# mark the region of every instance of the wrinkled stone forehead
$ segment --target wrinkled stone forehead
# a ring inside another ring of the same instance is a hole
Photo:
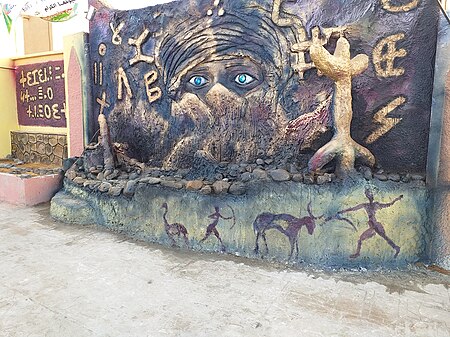
[[[247,57],[267,69],[279,79],[289,74],[289,55],[288,50],[289,38],[295,39],[291,30],[278,27],[271,20],[270,6],[266,8],[260,5],[247,5],[241,4],[228,7],[225,5],[211,14],[206,8],[203,15],[178,25],[168,32],[161,42],[157,51],[159,65],[163,72],[165,84],[170,85],[187,71],[206,61],[222,60],[232,57]]]

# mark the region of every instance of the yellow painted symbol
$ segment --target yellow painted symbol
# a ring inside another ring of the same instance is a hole
[[[110,107],[110,105],[106,100],[106,92],[103,92],[101,98],[97,98],[96,100],[97,102],[100,106],[100,114],[103,114],[104,109]]]
[[[382,7],[387,11],[396,13],[401,12],[407,12],[412,10],[416,8],[419,4],[420,0],[413,0],[403,5],[394,5],[392,4],[392,0],[381,0]]]
[[[397,58],[401,58],[407,56],[407,51],[404,49],[397,49],[396,44],[399,41],[405,38],[405,33],[399,33],[387,37],[381,40],[376,46],[373,51],[373,62],[377,76],[382,78],[391,77],[397,77],[403,75],[405,71],[404,68],[400,67],[396,68],[394,63]]]
[[[146,28],[143,33],[136,39],[130,38],[128,42],[130,46],[131,45],[132,45],[136,47],[136,55],[129,61],[130,65],[133,65],[137,63],[142,61],[145,62],[150,63],[150,64],[154,62],[154,57],[145,55],[142,52],[142,44],[144,44],[147,40],[149,36],[150,31]]]
[[[93,66],[94,78],[94,84],[102,86],[103,84],[103,63],[101,62],[94,62]]]
[[[123,68],[121,67],[117,70],[118,90],[118,100],[122,100],[123,98],[123,86],[125,86],[127,96],[131,98],[133,97],[132,91],[126,74]]]
[[[219,16],[223,16],[225,13],[225,11],[223,7],[222,7],[218,9],[217,15]],[[218,8],[220,4],[220,0],[214,0],[213,5],[214,9],[216,9]],[[207,15],[210,16],[212,16],[214,14],[214,10],[212,9],[208,9],[207,11]]]
[[[402,119],[401,117],[387,117],[393,111],[406,103],[406,97],[402,96],[398,96],[384,107],[374,114],[373,121],[378,124],[379,124],[378,128],[371,134],[365,140],[367,144],[372,144],[396,126]]]
[[[107,51],[107,47],[104,43],[100,43],[99,47],[98,48],[98,52],[100,56],[105,56]]]
[[[125,24],[126,23],[122,22],[117,26],[119,27],[114,27],[113,23],[110,23],[110,27],[112,31],[113,34],[112,39],[112,43],[116,45],[120,45],[122,42],[122,37],[119,35]]]
[[[152,103],[156,101],[162,96],[162,92],[160,88],[158,87],[151,87],[151,85],[155,83],[158,79],[158,75],[156,71],[152,70],[144,76],[145,85],[148,98],[149,102]]]

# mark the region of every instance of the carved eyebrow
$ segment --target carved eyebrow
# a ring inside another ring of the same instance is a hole
[[[238,64],[225,65],[225,67],[223,68],[227,69],[241,67],[252,68],[252,66],[247,65],[249,64],[241,63],[236,63]]]

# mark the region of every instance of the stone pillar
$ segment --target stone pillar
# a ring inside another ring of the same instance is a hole
[[[431,255],[432,261],[442,267],[450,270],[450,72],[447,72],[445,84],[444,101],[442,111],[440,133],[440,139],[434,139],[430,138],[430,148],[435,148],[432,150],[438,150],[439,155],[436,167],[435,179],[432,181],[431,214],[432,231],[431,244]]]
[[[80,156],[89,140],[90,128],[92,123],[89,123],[88,109],[90,105],[91,96],[90,81],[90,71],[88,59],[89,54],[87,33],[78,33],[64,38],[64,58],[66,78],[66,110],[68,133],[68,143],[69,157]]]

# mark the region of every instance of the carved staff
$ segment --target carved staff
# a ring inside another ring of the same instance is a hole
[[[100,130],[100,137],[99,142],[103,148],[104,162],[104,170],[112,170],[116,167],[116,162],[111,140],[110,137],[109,128],[107,123],[106,116],[102,113],[100,113],[98,119]]]
[[[370,151],[353,140],[350,133],[350,128],[353,114],[352,107],[352,99],[351,88],[352,78],[360,74],[367,69],[369,60],[367,55],[361,53],[352,59],[350,58],[350,45],[346,38],[342,36],[337,41],[335,52],[332,56],[316,39],[310,47],[310,55],[317,69],[335,82],[335,89],[333,107],[333,123],[334,135],[331,141],[318,150],[310,160],[308,164],[310,171],[318,170],[335,158],[336,158],[336,173],[338,177],[344,177],[354,170],[355,159],[359,159],[372,167],[375,163],[375,159],[373,155]]]

